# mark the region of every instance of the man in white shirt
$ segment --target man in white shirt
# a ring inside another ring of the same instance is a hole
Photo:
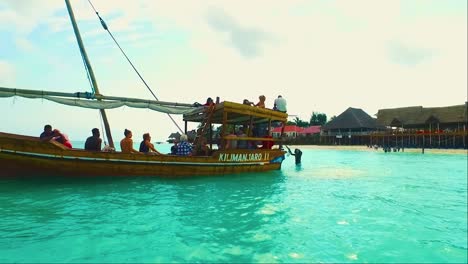
[[[274,105],[274,109],[278,111],[279,111],[286,113],[287,111],[287,107],[286,109],[287,104],[285,99],[284,99],[280,94],[276,100],[275,98]]]

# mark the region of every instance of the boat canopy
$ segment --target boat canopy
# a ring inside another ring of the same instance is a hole
[[[285,113],[279,111],[275,111],[271,109],[254,107],[253,106],[227,101],[225,101],[215,105],[210,123],[217,124],[244,124],[252,122],[252,124],[265,123],[272,121],[277,121],[286,123],[288,115]],[[206,113],[205,109],[199,109],[201,108],[193,110],[192,112],[182,115],[185,122],[203,122],[206,117]]]
[[[186,114],[199,111],[205,108],[191,104],[177,103],[131,98],[121,97],[105,96],[86,92],[68,93],[47,91],[33,90],[19,89],[0,87],[0,97],[9,97],[18,96],[31,99],[44,99],[61,104],[78,107],[96,109],[111,109],[125,106],[133,108],[145,108],[159,112],[171,114]]]

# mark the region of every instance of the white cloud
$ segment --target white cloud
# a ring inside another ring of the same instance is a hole
[[[16,71],[14,66],[7,62],[3,61],[0,60],[0,80],[2,80],[1,84],[6,86],[9,85],[14,85],[16,77]]]
[[[349,106],[361,108],[372,115],[380,108],[399,107],[415,105],[434,106],[461,104],[466,100],[467,42],[466,12],[453,14],[445,12],[402,14],[407,8],[405,1],[379,1],[367,0],[345,1],[228,1],[133,1],[121,0],[115,1],[93,0],[94,5],[105,19],[111,30],[125,46],[130,54],[145,54],[134,62],[162,100],[184,102],[203,101],[208,97],[220,96],[222,100],[241,101],[245,98],[255,101],[261,93],[267,96],[267,106],[272,106],[273,99],[280,93],[288,100],[289,112],[307,120],[313,111],[325,112],[330,116],[339,114]],[[123,63],[114,48],[99,53],[100,59],[91,58],[101,76],[112,76],[112,79],[100,80],[104,89],[112,87],[112,91],[106,90],[105,94],[148,96],[146,89]],[[23,5],[14,5],[15,12],[1,10],[0,21],[13,21],[22,32],[31,32],[38,20],[45,21],[53,32],[59,32],[70,27],[68,18],[52,15],[64,8],[63,1],[35,1],[31,2],[44,4],[44,15],[36,14]],[[80,23],[96,24],[94,29],[82,30],[83,35],[95,47],[112,45],[86,1],[73,1],[75,14]],[[177,33],[186,36],[174,45],[169,38]],[[159,128],[165,136],[175,128]],[[143,23],[148,23],[149,27],[138,27]],[[71,35],[68,40],[75,41]]]

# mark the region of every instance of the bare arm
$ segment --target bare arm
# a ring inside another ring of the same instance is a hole
[[[291,155],[295,156],[295,154],[291,152],[290,148],[288,146],[284,146],[288,149],[288,151]]]
[[[145,145],[152,151],[158,154],[160,154],[154,147],[154,145],[150,142],[149,141],[145,141]]]

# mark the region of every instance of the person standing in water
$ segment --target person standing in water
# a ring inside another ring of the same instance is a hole
[[[287,148],[289,153],[294,156],[295,156],[295,164],[297,165],[301,164],[302,151],[301,150],[296,148],[294,151],[294,152],[293,154],[288,146],[285,147]]]

